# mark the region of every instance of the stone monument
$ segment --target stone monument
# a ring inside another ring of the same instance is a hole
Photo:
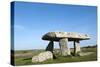
[[[79,33],[71,32],[49,32],[45,34],[42,38],[43,40],[47,40],[50,41],[46,49],[46,51],[51,51],[53,54],[54,45],[54,41],[59,42],[60,49],[61,53],[62,56],[66,56],[71,55],[70,48],[68,46],[68,41],[73,41],[74,43],[74,55],[79,55],[81,51],[80,46],[80,41],[83,40],[87,40],[91,38],[86,34]]]

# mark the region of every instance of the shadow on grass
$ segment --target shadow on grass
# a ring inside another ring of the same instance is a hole
[[[33,58],[24,58],[26,59],[22,59],[25,60],[31,60]]]

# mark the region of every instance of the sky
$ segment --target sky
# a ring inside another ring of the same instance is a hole
[[[90,35],[91,39],[89,40],[84,40],[80,42],[80,46],[83,47],[81,46],[93,45],[97,44],[97,7],[95,6],[88,6],[76,5],[60,4],[53,4],[43,3],[27,2],[14,2],[14,48],[15,50],[19,50],[36,49],[45,49],[49,42],[41,39],[43,35],[47,33],[48,32],[54,31],[69,32],[75,32],[84,33]],[[55,48],[59,48],[59,43],[55,42],[54,47]],[[73,47],[73,42],[69,42],[68,44],[70,48]]]

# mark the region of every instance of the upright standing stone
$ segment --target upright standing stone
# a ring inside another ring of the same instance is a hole
[[[46,51],[51,51],[53,54],[53,49],[54,45],[53,41],[50,41],[46,49]]]
[[[81,50],[80,49],[80,44],[79,40],[75,40],[77,41],[74,41],[74,55],[79,55]]]
[[[61,39],[59,40],[59,44],[61,51],[62,56],[66,56],[70,55],[70,50],[68,46],[68,39],[66,38]]]

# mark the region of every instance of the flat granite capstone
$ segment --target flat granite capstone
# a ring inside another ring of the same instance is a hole
[[[86,40],[90,39],[90,36],[86,34],[73,32],[49,32],[45,34],[42,38],[44,40],[48,40],[59,41],[59,39],[66,38],[68,38],[69,41],[72,41],[77,39],[80,40]]]

